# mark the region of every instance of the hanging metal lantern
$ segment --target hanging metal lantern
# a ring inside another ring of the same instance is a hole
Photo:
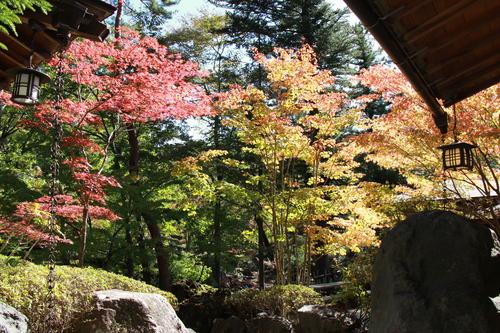
[[[456,143],[441,146],[437,148],[442,150],[443,167],[445,171],[446,169],[456,170],[463,170],[465,169],[472,170],[474,166],[473,149],[478,146],[462,142],[454,142]]]
[[[49,82],[50,78],[45,74],[35,70],[27,68],[14,68],[7,71],[10,76],[14,77],[14,82],[12,95],[11,100],[16,103],[22,105],[33,105],[37,103],[39,99],[40,85]]]

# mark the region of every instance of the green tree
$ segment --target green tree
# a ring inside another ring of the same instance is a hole
[[[237,52],[232,46],[228,35],[223,32],[228,23],[228,17],[224,15],[217,15],[204,13],[199,16],[185,20],[180,28],[165,36],[164,39],[168,44],[172,43],[172,49],[177,50],[187,58],[196,61],[212,74],[201,81],[208,94],[219,93],[228,89],[229,84],[239,82],[239,58]],[[220,286],[223,251],[228,249],[229,243],[224,241],[226,231],[231,231],[232,227],[228,225],[230,215],[234,216],[230,211],[227,201],[227,195],[223,194],[225,184],[236,182],[239,177],[231,174],[219,155],[204,163],[204,175],[209,177],[211,183],[215,184],[212,188],[213,199],[202,202],[211,209],[198,209],[198,213],[203,212],[213,221],[212,228],[212,242],[210,251],[213,255],[212,268],[215,285]],[[215,115],[206,119],[207,129],[206,138],[203,148],[210,150],[230,152],[230,155],[238,154],[241,147],[232,129],[221,125],[221,116]],[[204,205],[196,205],[200,207]]]
[[[343,110],[345,95],[326,90],[335,83],[330,71],[319,69],[312,49],[307,45],[297,51],[276,49],[277,56],[268,58],[262,53],[256,54],[256,60],[262,63],[268,74],[268,78],[271,83],[271,92],[267,93],[254,87],[236,87],[221,96],[218,106],[227,118],[225,123],[236,128],[240,139],[246,144],[245,150],[257,155],[264,167],[262,174],[250,176],[248,182],[257,188],[261,182],[263,190],[259,198],[272,236],[276,269],[276,283],[281,284],[295,281],[307,283],[310,279],[311,259],[317,244],[334,252],[344,252],[348,249],[358,250],[360,246],[372,243],[376,238],[373,229],[377,224],[373,211],[360,205],[360,194],[354,186],[348,186],[355,178],[353,169],[356,165],[348,155],[336,153],[345,143],[340,140],[344,128],[355,122],[358,116],[354,110]]]
[[[334,74],[346,73],[352,60],[353,39],[351,27],[347,21],[348,9],[333,9],[325,0],[291,0],[257,1],[247,0],[243,1],[229,0],[208,0],[213,4],[230,9],[228,12],[231,22],[226,32],[234,37],[235,42],[248,50],[256,47],[262,52],[267,53],[271,52],[273,47],[300,48],[303,43],[307,43],[312,46],[318,56],[318,61],[321,67],[332,70]]]
[[[126,24],[135,30],[149,36],[158,38],[164,33],[163,26],[168,19],[172,18],[172,12],[168,8],[178,3],[178,0],[141,0],[139,1],[129,1],[125,2],[125,9],[124,13],[127,17]]]

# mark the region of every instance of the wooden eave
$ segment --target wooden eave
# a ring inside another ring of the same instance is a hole
[[[13,34],[9,35],[0,32],[0,42],[7,46],[8,50],[0,50],[0,89],[8,89],[13,78],[8,77],[5,72],[12,67],[28,67],[30,56],[32,57],[32,63],[35,68],[39,63],[49,61],[53,54],[65,46],[65,44],[58,34],[58,30],[55,20],[57,15],[63,16],[68,15],[74,5],[84,9],[85,14],[83,20],[77,29],[72,29],[69,42],[79,37],[97,41],[101,41],[109,34],[109,30],[102,22],[114,13],[115,7],[103,1],[97,0],[52,0],[52,11],[46,14],[40,11],[26,11],[21,18],[21,24],[16,25],[17,36]],[[33,21],[39,27],[41,27],[41,31],[34,31],[33,26]]]
[[[448,107],[500,81],[500,1],[484,0],[345,0],[345,2],[358,17],[406,76],[430,108],[437,126],[443,134],[447,132],[447,116],[442,107]]]

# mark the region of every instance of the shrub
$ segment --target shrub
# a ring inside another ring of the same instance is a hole
[[[372,281],[372,270],[378,248],[374,247],[364,248],[361,252],[355,254],[350,264],[343,268],[343,279],[350,282],[354,286],[358,286],[364,289],[369,289]]]
[[[33,333],[52,332],[50,333],[61,332],[68,328],[75,315],[92,310],[92,299],[94,291],[112,289],[117,289],[129,291],[161,294],[176,308],[178,303],[174,295],[149,285],[123,276],[92,268],[79,268],[67,266],[57,266],[55,270],[56,281],[54,293],[55,294],[54,323],[54,328],[47,327],[49,308],[49,298],[46,279],[48,272],[48,268],[22,260],[0,256],[0,300],[16,308],[28,317],[32,326]]]
[[[257,296],[264,291],[249,288],[238,291],[232,294],[226,299],[226,303],[229,307],[233,308],[235,312],[239,317],[244,318],[250,318],[254,316],[259,312],[263,311],[256,302]]]
[[[371,299],[369,291],[372,281],[372,270],[378,248],[373,247],[369,247],[356,254],[349,265],[342,269],[343,275],[343,279],[351,283],[342,286],[341,292],[339,298],[335,298],[333,306],[338,310],[342,311],[346,311],[354,308],[356,313],[349,315],[354,321],[357,326],[363,331],[367,331],[370,314],[371,303]]]
[[[170,261],[170,268],[173,281],[192,280],[192,281],[203,282],[210,278],[212,271],[210,267],[204,265],[200,257],[193,254],[183,252],[179,257],[174,260]]]
[[[285,285],[281,286],[275,286],[261,291],[253,289],[245,289],[232,294],[227,300],[230,306],[234,308],[238,315],[243,318],[249,318],[254,316],[260,312],[265,312],[270,315],[274,315],[286,317],[292,312],[297,310],[304,305],[309,304],[324,304],[319,294],[309,287],[298,285]]]

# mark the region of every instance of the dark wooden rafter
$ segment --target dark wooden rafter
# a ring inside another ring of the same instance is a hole
[[[345,0],[346,3],[360,19],[406,76],[429,107],[441,132],[447,133],[447,117],[439,100],[447,107],[482,90],[500,81],[500,1],[486,0]]]
[[[27,64],[21,62],[17,59],[3,52],[0,52],[0,60],[2,64],[5,64],[4,67],[6,69],[14,67],[26,67]]]
[[[500,76],[500,71],[497,66],[497,69],[495,73],[491,73],[491,77],[487,79],[483,78],[479,80],[475,80],[472,82],[464,84],[459,82],[455,87],[459,86],[462,88],[465,86],[466,90],[462,89],[460,90],[463,92],[457,93],[449,98],[445,98],[443,101],[443,105],[446,107],[449,107],[456,103],[472,95],[497,83]],[[454,85],[450,88],[453,89]]]
[[[444,111],[439,103],[435,98],[435,95],[414,63],[409,57],[408,53],[397,41],[395,37],[395,32],[390,30],[386,25],[384,20],[381,19],[382,15],[377,15],[375,9],[365,1],[345,0],[346,4],[353,10],[368,29],[381,45],[387,52],[402,71],[410,80],[412,84],[422,97],[426,103],[431,108],[435,122],[441,132],[446,134],[448,127],[448,122],[447,115]]]
[[[116,9],[116,7],[106,2],[99,0],[80,0],[84,5],[88,7],[91,12],[95,13],[97,17],[96,17],[98,21],[102,21],[114,13]],[[69,0],[64,0],[67,1]]]
[[[476,19],[470,23],[469,29],[456,29],[451,36],[444,41],[430,45],[429,44],[413,53],[412,56],[417,55],[421,63],[427,65],[427,74],[431,77],[446,69],[448,65],[478,50],[499,42],[498,33],[495,29],[491,29],[492,22],[498,17],[497,11],[492,10],[484,17]],[[463,43],[463,49],[452,48],[458,43]],[[500,27],[500,20],[498,20],[498,27]],[[500,10],[500,2],[498,7]]]
[[[421,9],[423,7],[433,2],[435,0],[424,0],[410,4],[406,4],[401,7],[403,7],[403,11],[401,12],[399,16],[400,18],[408,16],[413,14],[417,11]]]
[[[21,40],[12,36],[5,34],[0,32],[0,39],[4,40],[3,44],[4,43],[9,49],[3,52],[9,54],[9,50],[13,48],[19,49],[23,50],[25,54],[33,54],[33,61],[38,62],[43,60],[49,55],[44,51],[33,48],[27,45]]]
[[[465,51],[461,50],[456,50],[449,52],[448,56],[442,56],[443,60],[438,63],[434,63],[428,67],[428,73],[432,76],[438,72],[458,61],[472,57],[476,54],[482,53],[492,48],[500,49],[500,40],[496,33],[491,33],[483,37],[479,40],[474,40],[466,42]]]
[[[482,73],[486,70],[489,70],[485,72],[489,74],[489,71],[498,67],[499,63],[497,59],[487,58],[483,58],[482,60],[477,62],[472,66],[462,67],[460,70],[456,71],[451,75],[445,77],[441,77],[440,80],[431,85],[437,87],[442,87],[449,84],[450,82],[454,82],[458,80],[462,80],[466,77],[470,77],[471,76],[476,75],[480,78]]]
[[[104,24],[97,21],[94,15],[87,13],[87,14],[83,21],[79,27],[77,31],[73,31],[73,39],[77,37],[81,37],[97,41],[101,41],[107,36],[109,32]],[[35,20],[44,26],[47,30],[52,31],[56,31],[59,29],[54,25],[53,18],[50,14],[46,14],[38,12],[30,12],[21,18],[23,24],[29,24],[29,20]]]
[[[429,84],[440,91],[444,89],[449,90],[448,86],[451,81],[458,80],[462,80],[465,75],[469,73],[477,73],[482,71],[484,67],[493,67],[500,64],[496,60],[486,57],[478,61],[472,65],[462,66],[463,63],[469,64],[471,59],[476,59],[478,54],[484,54],[484,52],[474,52],[477,51],[489,50],[491,46],[486,44],[482,49],[472,50],[462,55],[455,56],[443,62],[443,66],[454,68],[453,74],[439,75],[440,72],[444,72],[442,68],[436,67],[432,67],[430,73],[437,79]]]
[[[20,17],[21,24],[16,25],[17,36],[0,33],[0,42],[7,46],[8,50],[0,50],[0,89],[6,89],[12,79],[4,71],[13,67],[24,67],[29,66],[31,57],[33,67],[37,67],[40,62],[49,60],[53,54],[77,37],[81,37],[97,41],[101,41],[110,33],[102,21],[114,13],[115,7],[100,0],[51,0],[53,7],[51,12],[46,14],[38,11],[27,11]],[[72,33],[69,39],[63,36],[68,36],[68,32]],[[60,29],[65,29],[63,34]]]
[[[450,107],[462,92],[464,86],[470,89],[477,87],[475,90],[478,92],[498,82],[498,78],[500,75],[500,69],[496,63],[488,63],[490,64],[485,64],[478,70],[465,72],[459,77],[455,77],[442,84],[447,86],[450,92],[455,91],[457,93],[452,94],[444,99],[443,104]]]
[[[455,44],[462,41],[467,40],[471,33],[475,34],[474,33],[483,29],[491,24],[490,18],[497,17],[499,14],[492,11],[490,15],[485,19],[478,19],[477,22],[471,22],[471,27],[468,29],[459,29],[456,31],[445,40],[438,44],[435,44],[429,47],[432,52],[441,53]]]
[[[437,15],[433,16],[432,19],[426,21],[412,30],[404,34],[403,38],[406,42],[411,43],[429,34],[447,24],[458,16],[461,15],[463,10],[469,6],[475,5],[478,2],[475,0],[463,0],[457,2],[446,10],[441,12]]]

